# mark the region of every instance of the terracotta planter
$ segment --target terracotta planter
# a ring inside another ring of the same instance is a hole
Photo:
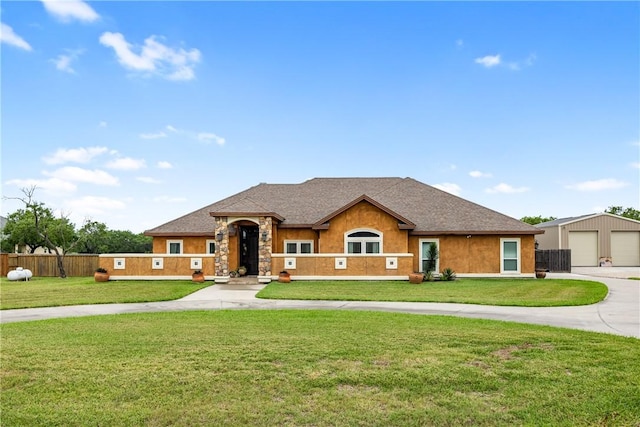
[[[423,273],[410,273],[409,276],[409,282],[413,284],[418,284],[423,282],[424,278],[424,277]]]
[[[247,271],[245,267],[244,266],[240,266],[237,271],[240,277],[246,275]]]
[[[94,280],[97,282],[108,282],[110,277],[108,273],[95,272],[94,275]]]
[[[278,281],[282,283],[290,283],[291,279],[290,275],[288,274],[280,274],[278,278]]]
[[[544,270],[536,270],[535,273],[536,278],[541,279],[545,278],[546,276],[546,271]]]
[[[204,274],[202,273],[198,274],[193,274],[192,277],[192,281],[194,282],[203,283],[205,280]]]

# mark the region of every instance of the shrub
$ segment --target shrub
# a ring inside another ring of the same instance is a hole
[[[100,273],[107,273],[107,270],[103,268],[100,267],[96,269],[95,272]]]
[[[450,268],[445,268],[442,272],[440,276],[441,280],[446,281],[452,281],[456,279],[456,275],[455,271]]]

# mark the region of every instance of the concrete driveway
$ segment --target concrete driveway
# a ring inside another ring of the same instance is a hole
[[[575,274],[549,274],[548,277],[584,279],[601,281],[609,287],[609,293],[605,300],[597,304],[572,307],[510,307],[440,303],[316,301],[272,300],[257,299],[254,295],[265,285],[217,285],[208,287],[179,300],[166,302],[119,304],[106,304],[7,310],[0,311],[0,323],[5,323],[46,319],[111,314],[158,312],[171,312],[191,310],[252,309],[312,309],[367,310],[424,314],[448,315],[472,318],[481,318],[570,328],[640,338],[640,281],[620,278],[587,276]]]

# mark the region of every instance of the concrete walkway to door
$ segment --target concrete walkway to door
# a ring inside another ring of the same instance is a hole
[[[215,285],[202,289],[177,301],[122,304],[105,304],[9,310],[0,311],[0,323],[5,323],[46,319],[111,314],[158,312],[171,312],[192,310],[251,309],[312,309],[367,310],[424,314],[448,315],[473,318],[481,318],[570,328],[640,338],[640,281],[617,278],[555,273],[547,277],[584,279],[601,281],[609,287],[609,293],[605,300],[597,304],[584,306],[562,307],[509,307],[466,304],[394,302],[322,301],[274,300],[259,299],[254,296],[264,285],[255,284]]]

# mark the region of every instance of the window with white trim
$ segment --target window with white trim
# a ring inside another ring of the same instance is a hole
[[[215,240],[206,240],[206,249],[205,253],[210,254],[215,254],[215,247],[216,243]]]
[[[167,240],[167,253],[170,254],[182,254],[183,242],[182,240]]]
[[[353,230],[345,234],[345,243],[346,253],[353,254],[375,254],[382,253],[382,234],[375,230]]]
[[[501,273],[520,273],[520,265],[521,261],[520,254],[520,238],[501,238]]]
[[[429,269],[429,264],[431,260],[430,253],[430,249],[431,243],[435,243],[439,252],[439,239],[420,239],[419,242],[420,246],[419,250],[420,260],[419,272],[427,272]],[[439,265],[439,256],[437,256],[435,260],[435,264],[432,271],[436,273],[440,272]]]
[[[285,253],[290,254],[308,254],[313,253],[313,240],[285,240],[284,243],[285,249]]]

